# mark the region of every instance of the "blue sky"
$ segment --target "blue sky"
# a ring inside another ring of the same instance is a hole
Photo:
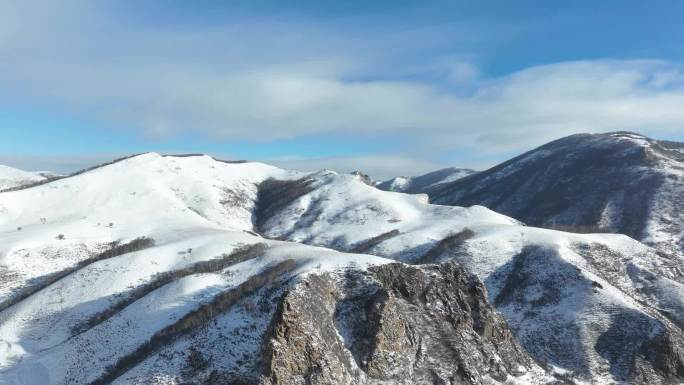
[[[414,174],[449,165],[483,168],[552,139],[579,132],[636,131],[658,138],[684,140],[684,26],[679,19],[684,12],[684,2],[678,1],[412,1],[337,2],[317,1],[192,1],[0,1],[0,162],[26,168],[67,170],[83,163],[134,152],[201,152],[229,158],[253,159],[306,168],[364,169],[381,178],[394,174]]]

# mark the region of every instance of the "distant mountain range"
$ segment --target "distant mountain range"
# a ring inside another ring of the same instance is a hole
[[[684,143],[654,140],[635,133],[617,132],[605,134],[583,134],[566,137],[542,146],[487,170],[454,180],[431,179],[431,183],[418,185],[406,192],[428,194],[432,203],[459,206],[482,205],[531,225],[577,232],[611,232],[624,234],[669,252],[684,252],[684,210],[680,209],[684,201]],[[432,173],[411,180],[421,180],[436,173]],[[386,181],[379,188],[390,190]]]
[[[376,188],[363,174],[311,173],[285,170],[255,162],[224,162],[203,155],[167,156],[151,153],[128,157],[63,177],[16,184],[0,194],[0,385],[194,384],[671,384],[684,382],[684,266],[678,243],[681,145],[655,141],[630,133],[566,137],[479,174],[449,168],[421,177],[383,182]]]
[[[451,168],[446,168],[431,172],[422,176],[412,177],[406,177],[402,176],[393,178],[389,180],[378,183],[376,186],[381,189],[387,191],[410,193],[421,193],[445,183],[455,181],[464,177],[475,173],[476,171],[470,169],[453,167]]]

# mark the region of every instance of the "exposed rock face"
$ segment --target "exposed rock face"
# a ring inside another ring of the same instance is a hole
[[[372,383],[395,384],[469,384],[502,383],[522,375],[544,377],[543,372],[516,343],[506,323],[487,302],[484,285],[456,263],[447,263],[418,267],[396,264],[371,267],[368,271],[348,270],[344,273],[309,276],[285,295],[274,318],[269,332],[271,337],[265,348],[266,363],[264,384],[363,384]]]
[[[0,298],[8,304],[0,313],[0,383],[4,385],[67,385],[382,384],[544,384],[555,381],[530,358],[553,365],[566,378],[593,384],[667,384],[684,382],[684,272],[678,256],[656,251],[625,236],[610,234],[575,234],[530,227],[480,206],[466,208],[427,204],[427,195],[388,193],[367,184],[361,177],[330,172],[303,174],[250,163],[232,165],[204,157],[168,157],[146,154],[42,185],[0,194]],[[449,260],[459,264],[416,266],[389,264],[398,261],[430,264]],[[651,143],[622,133],[615,140]],[[682,211],[660,209],[656,212],[677,215]],[[498,316],[486,302],[487,297],[502,315]]]
[[[455,260],[486,283],[490,303],[502,313],[518,341],[535,359],[566,371],[588,382],[613,384],[621,382],[664,383],[679,376],[675,370],[658,368],[657,361],[641,353],[641,348],[663,333],[663,341],[671,341],[670,347],[678,346],[684,318],[684,277],[680,259],[675,255],[655,250],[622,235],[566,233],[523,226],[507,218],[496,228],[472,223],[495,213],[478,206],[464,208],[432,205],[429,216],[416,217],[412,208],[394,205],[392,199],[412,199],[420,206],[419,196],[383,193],[341,176],[316,176],[311,184],[313,191],[276,210],[261,229],[265,236],[348,251],[361,252],[418,264]],[[469,212],[470,221],[445,225],[444,218],[453,218],[460,211]],[[348,204],[343,208],[326,205],[331,196]],[[667,353],[668,361],[681,362],[678,353]],[[351,181],[360,190],[351,194],[346,187]],[[369,205],[370,199],[375,194],[383,195]],[[612,140],[633,142],[634,138],[618,138]],[[638,377],[640,372],[649,373],[648,377]],[[665,351],[676,352],[668,347]]]

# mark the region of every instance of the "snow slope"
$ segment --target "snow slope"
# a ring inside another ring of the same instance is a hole
[[[635,133],[617,132],[605,134],[578,134],[554,141],[480,173],[452,182],[436,186],[425,191],[434,203],[461,206],[482,205],[531,225],[583,232],[592,231],[605,231],[625,234],[671,253],[684,252],[684,214],[678,208],[684,198],[684,144],[654,140]]]
[[[311,274],[364,269],[393,261],[369,255],[343,253],[323,248],[267,239],[254,232],[260,183],[268,179],[294,180],[310,175],[255,163],[232,163],[217,161],[207,156],[167,157],[152,153],[124,159],[83,173],[27,189],[0,193],[0,385],[177,383],[188,376],[188,347],[203,349],[204,356],[218,355],[211,363],[211,370],[236,376],[254,376],[274,304],[288,287]],[[526,376],[536,377],[535,383],[545,383],[548,379],[538,367],[529,367]],[[207,308],[221,314],[207,320]]]
[[[534,357],[594,383],[658,383],[684,377],[683,365],[684,278],[677,261],[625,236],[598,234],[572,234],[523,226],[518,221],[479,206],[464,208],[429,204],[426,196],[382,191],[367,184],[360,175],[339,175],[333,172],[305,173],[284,170],[258,163],[226,163],[205,156],[165,157],[151,152],[35,187],[0,194],[0,385],[179,383],[195,348],[202,350],[202,356],[212,356],[211,369],[246,375],[251,372],[274,310],[272,305],[293,282],[314,273],[339,272],[398,261],[421,264],[454,258],[486,283],[488,296],[512,326],[515,335]]]
[[[256,163],[228,164],[205,157],[176,158],[145,154],[79,175],[29,189],[0,194],[0,271],[2,286],[0,296],[0,384],[86,384],[94,381],[122,356],[145,344],[155,333],[177,321],[201,304],[286,260],[296,261],[290,275],[339,269],[350,264],[360,267],[390,262],[380,258],[364,255],[350,255],[308,246],[265,240],[252,232],[251,212],[256,194],[256,183],[267,177],[289,178],[300,174]],[[211,272],[197,266],[204,261],[217,261],[246,245],[265,244],[264,248],[248,259],[211,267]],[[153,244],[108,254],[117,244],[124,245],[142,237],[153,240]],[[228,317],[224,321],[234,324],[240,320]],[[92,320],[91,324],[83,326],[83,320]]]
[[[27,172],[13,168],[8,166],[0,165],[0,191],[7,189],[32,183],[40,181],[45,179],[45,177],[39,173],[33,173]]]
[[[350,251],[367,253],[412,263],[425,263],[455,258],[486,283],[490,300],[506,317],[520,341],[537,359],[601,382],[634,380],[632,364],[655,336],[668,336],[673,344],[684,343],[681,328],[684,324],[684,271],[678,258],[658,252],[624,235],[600,234],[576,234],[522,226],[519,222],[480,206],[466,208],[428,204],[425,196],[386,192],[368,186],[353,176],[324,172],[289,183],[300,186],[297,191],[307,191],[270,215],[259,229],[265,236]],[[289,191],[288,186],[278,186],[279,191]],[[623,344],[633,344],[633,348],[625,349]],[[612,337],[615,329],[623,334]],[[263,197],[271,196],[268,191],[262,192]]]

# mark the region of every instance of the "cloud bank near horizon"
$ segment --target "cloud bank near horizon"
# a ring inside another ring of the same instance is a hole
[[[266,160],[262,162],[286,169],[314,172],[327,169],[342,173],[348,173],[359,171],[366,173],[376,180],[386,180],[400,175],[409,176],[421,175],[445,167],[443,164],[394,155],[370,155],[366,156],[331,157],[325,158],[277,159]],[[30,172],[46,171],[64,175],[99,164],[105,163],[127,154],[91,154],[74,156],[66,155],[47,156],[27,155],[0,155],[0,164]],[[213,155],[216,159],[236,160],[240,158],[227,155]]]

